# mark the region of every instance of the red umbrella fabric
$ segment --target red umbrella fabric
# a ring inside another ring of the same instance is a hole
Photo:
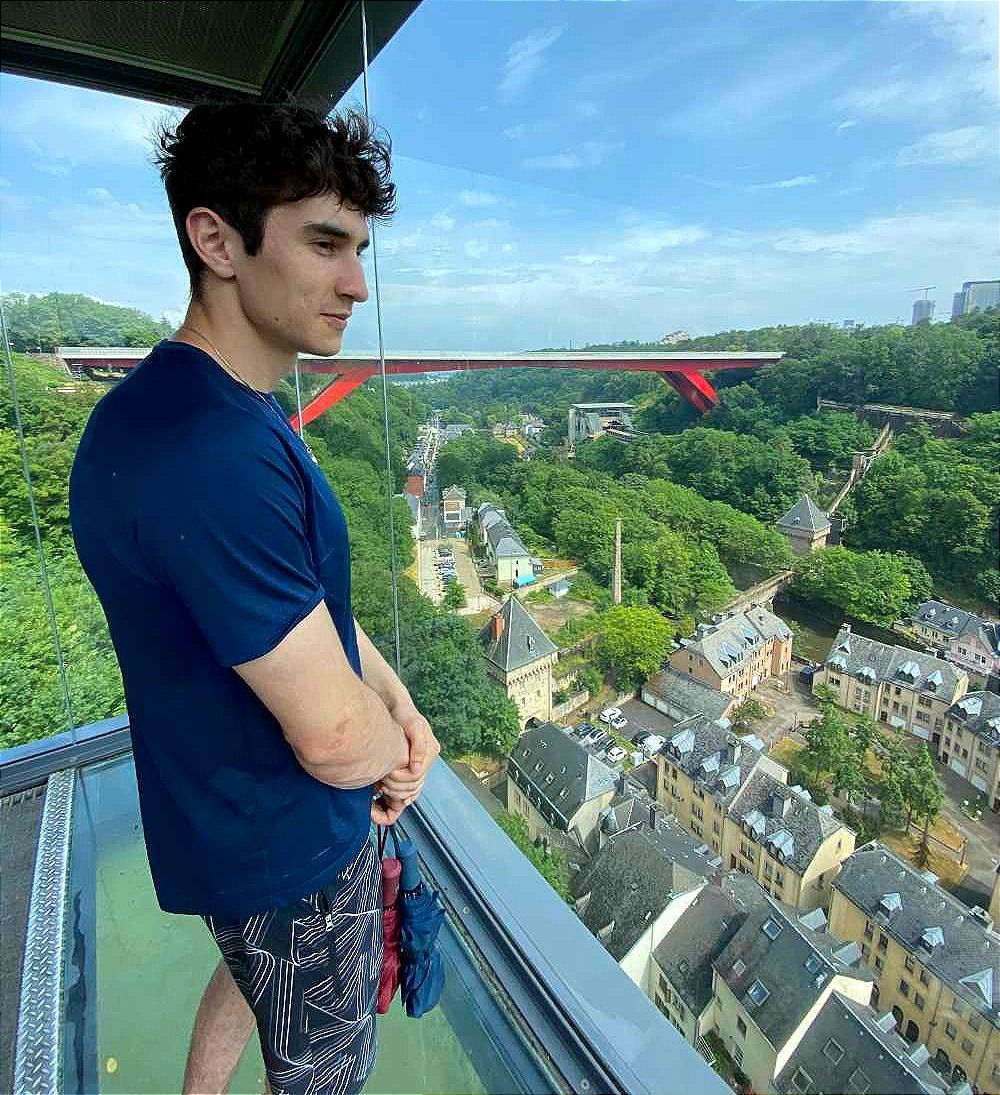
[[[399,987],[401,964],[400,935],[400,911],[398,907],[399,886],[402,867],[399,857],[383,857],[390,827],[379,826],[378,838],[382,876],[383,938],[384,948],[377,1008],[377,1014],[387,1014]],[[393,840],[398,853],[398,841],[393,831]]]

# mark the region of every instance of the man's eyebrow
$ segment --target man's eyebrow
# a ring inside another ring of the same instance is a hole
[[[304,225],[303,230],[304,234],[317,234],[350,241],[352,234],[340,226],[327,222],[311,222]],[[370,241],[367,237],[359,242],[359,250],[363,251],[369,247]]]

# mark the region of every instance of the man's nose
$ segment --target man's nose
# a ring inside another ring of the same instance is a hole
[[[364,303],[368,298],[368,290],[363,266],[359,256],[354,256],[346,273],[338,286],[339,296],[348,297],[359,303]]]

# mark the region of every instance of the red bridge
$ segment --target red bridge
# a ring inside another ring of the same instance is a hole
[[[709,371],[758,368],[782,359],[782,352],[742,352],[694,353],[643,351],[635,352],[558,352],[526,353],[460,353],[422,352],[388,355],[384,358],[387,376],[507,368],[559,368],[631,372],[657,372],[702,414],[718,403],[718,395],[704,374]],[[377,356],[341,356],[326,358],[302,355],[299,360],[300,371],[333,374],[336,378],[303,408],[302,419],[306,425],[370,378],[381,373],[381,363]],[[135,367],[149,352],[149,348],[93,347],[59,347],[56,352],[73,374],[113,373]],[[298,414],[291,416],[292,426],[298,427]]]

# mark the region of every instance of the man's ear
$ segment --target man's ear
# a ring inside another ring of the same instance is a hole
[[[236,233],[217,213],[206,207],[196,207],[188,212],[185,224],[190,244],[207,268],[224,281],[235,277],[232,252]]]

